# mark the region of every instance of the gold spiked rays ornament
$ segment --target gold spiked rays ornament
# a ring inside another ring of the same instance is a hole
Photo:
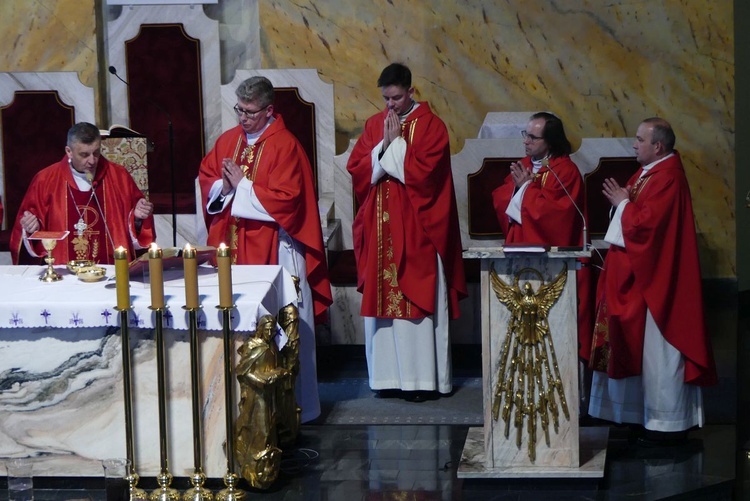
[[[502,345],[492,405],[492,416],[496,422],[501,414],[505,425],[505,438],[509,437],[511,421],[516,429],[516,445],[520,450],[525,423],[528,439],[528,455],[532,462],[536,461],[537,421],[539,417],[547,446],[550,445],[549,425],[551,421],[557,434],[559,428],[560,408],[566,419],[570,418],[556,355],[548,321],[548,313],[560,296],[566,283],[567,265],[562,270],[552,282],[545,283],[542,274],[533,268],[523,268],[515,276],[513,285],[509,285],[499,278],[493,267],[490,272],[491,283],[497,299],[510,310],[507,332]],[[536,292],[528,280],[520,287],[520,277],[528,273],[535,274],[541,282]]]

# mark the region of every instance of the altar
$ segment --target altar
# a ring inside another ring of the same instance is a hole
[[[55,267],[65,278],[49,284],[38,280],[44,266],[0,266],[0,466],[8,457],[35,457],[35,476],[101,476],[100,459],[126,456],[121,342],[113,266],[107,266],[107,280],[85,284],[62,267]],[[193,470],[193,442],[188,315],[184,309],[185,289],[181,270],[164,270],[166,364],[169,470],[175,476],[188,476]],[[131,297],[130,328],[136,472],[142,476],[156,476],[160,469],[160,446],[157,392],[157,365],[154,338],[154,313],[150,308],[149,281],[131,277],[130,290]],[[219,295],[217,270],[201,265],[198,272],[199,291],[202,308],[198,315],[202,393],[203,465],[206,476],[220,478],[226,473],[223,350],[221,312],[217,307]],[[255,327],[259,316],[276,313],[297,299],[292,277],[280,266],[232,266],[233,301],[236,306],[230,314],[236,347]]]

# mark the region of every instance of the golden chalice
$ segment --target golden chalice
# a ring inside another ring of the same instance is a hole
[[[52,256],[52,251],[56,246],[57,240],[53,239],[43,238],[42,243],[48,255],[45,257],[45,261],[48,265],[46,271],[39,277],[40,281],[49,282],[55,282],[61,280],[63,277],[54,270],[53,265],[55,260]]]

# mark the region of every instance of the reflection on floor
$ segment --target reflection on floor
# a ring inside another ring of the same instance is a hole
[[[691,440],[684,447],[648,449],[629,442],[626,429],[612,427],[605,477],[601,481],[581,480],[466,480],[456,478],[456,470],[468,428],[464,426],[416,425],[334,426],[303,426],[298,448],[285,454],[280,478],[275,486],[267,492],[248,491],[247,499],[280,500],[496,500],[535,500],[547,498],[558,500],[607,500],[698,499],[725,500],[733,499],[735,461],[734,456],[735,426],[709,426],[691,434]],[[35,479],[35,500],[104,500],[103,479]],[[188,487],[186,479],[178,477],[172,485],[182,490]],[[154,479],[142,479],[143,488],[156,488]],[[207,487],[214,489],[222,488],[219,480],[212,480]]]

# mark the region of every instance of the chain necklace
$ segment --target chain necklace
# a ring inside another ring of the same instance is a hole
[[[79,236],[83,236],[84,232],[87,228],[87,224],[84,220],[83,214],[75,200],[75,197],[72,191],[70,184],[67,184],[68,188],[71,198],[74,202],[74,206],[79,216],[78,222],[73,226],[76,230],[76,234]],[[84,204],[88,207],[93,199],[95,192],[93,185],[91,188],[91,194],[86,204]]]

